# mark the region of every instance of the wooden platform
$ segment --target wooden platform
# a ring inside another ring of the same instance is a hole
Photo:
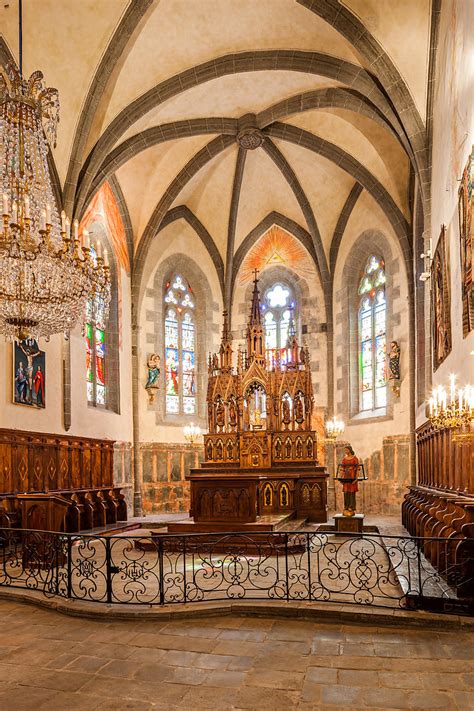
[[[234,532],[257,533],[272,532],[280,530],[287,522],[296,523],[294,511],[286,514],[280,514],[264,515],[259,517],[257,521],[246,523],[232,522],[224,524],[221,522],[197,522],[192,519],[171,523],[168,524],[168,532],[186,535],[192,533],[215,533]]]
[[[186,538],[186,547],[189,553],[194,546],[198,550],[208,547],[215,552],[233,552],[243,551],[247,554],[253,552],[260,554],[276,555],[280,551],[290,547],[293,551],[305,549],[306,539],[293,533],[306,527],[306,519],[295,518],[295,511],[288,514],[270,515],[260,517],[257,521],[244,524],[233,523],[224,526],[220,523],[198,523],[190,519],[183,521],[168,524],[167,531],[151,531],[135,543],[136,547],[141,550],[156,550],[160,539],[164,539],[166,550],[180,549],[182,540],[178,535],[198,534],[193,538]]]

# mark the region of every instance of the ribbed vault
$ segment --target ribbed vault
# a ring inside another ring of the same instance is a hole
[[[143,291],[142,276],[150,246],[169,222],[184,219],[209,252],[227,305],[231,302],[236,273],[247,251],[271,220],[285,224],[309,248],[321,278],[331,328],[332,281],[341,241],[352,211],[361,194],[368,194],[381,210],[404,255],[406,276],[412,283],[411,207],[415,190],[422,196],[423,214],[429,215],[428,167],[430,139],[423,121],[430,119],[428,78],[430,74],[430,37],[434,36],[429,2],[400,4],[400,10],[387,0],[373,4],[370,18],[359,0],[241,0],[234,2],[135,0],[102,4],[98,18],[88,3],[71,3],[66,14],[63,0],[47,0],[30,9],[30,22],[54,23],[64,40],[54,51],[34,38],[29,39],[26,68],[43,68],[49,85],[58,85],[64,104],[58,147],[51,159],[59,203],[80,219],[95,193],[106,179],[112,186],[124,220],[132,263],[132,295],[136,314]],[[16,21],[11,10],[3,8],[0,54],[5,55],[16,46]],[[88,25],[91,34],[89,55],[70,56],[76,41],[74,28]],[[417,42],[395,42],[384,17],[388,6],[402,37],[407,32]],[[62,69],[70,61],[76,85],[65,79]]]

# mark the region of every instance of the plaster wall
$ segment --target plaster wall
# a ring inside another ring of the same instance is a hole
[[[86,375],[85,344],[79,325],[71,335],[71,401],[72,423],[67,434],[95,438],[105,438],[124,441],[132,441],[131,379],[131,363],[130,280],[123,269],[119,280],[121,295],[119,302],[120,314],[119,319],[121,324],[119,348],[120,376],[120,414],[87,405],[86,393]],[[62,359],[63,337],[57,334],[47,343],[43,341],[39,345],[46,354],[46,381],[45,385],[46,407],[42,409],[13,403],[13,347],[11,343],[0,342],[0,361],[6,365],[0,372],[0,427],[51,433],[66,434],[63,419],[63,380]]]
[[[437,71],[433,107],[432,200],[431,231],[433,252],[438,240],[442,224],[446,225],[450,259],[451,326],[452,334],[452,351],[432,376],[432,385],[447,384],[450,373],[456,373],[460,383],[474,381],[474,330],[463,339],[462,326],[461,276],[458,210],[458,192],[460,178],[474,143],[474,3],[461,0],[448,0],[441,4],[439,39],[436,62]],[[425,420],[425,409],[423,405],[417,411],[417,426]]]

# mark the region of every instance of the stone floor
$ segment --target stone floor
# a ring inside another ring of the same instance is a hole
[[[25,604],[0,600],[0,710],[5,711],[63,711],[106,711],[172,709],[256,709],[260,710],[319,709],[444,709],[466,711],[474,708],[474,640],[471,631],[389,627],[373,625],[326,624],[300,620],[230,617],[168,621],[100,621],[71,617]]]

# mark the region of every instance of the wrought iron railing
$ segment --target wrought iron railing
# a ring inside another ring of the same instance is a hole
[[[200,534],[178,535],[159,534],[151,535],[101,536],[12,529],[0,529],[0,587],[18,588],[38,591],[45,595],[100,603],[157,605],[232,600],[336,602],[389,607],[426,608],[469,613],[474,613],[474,539],[394,537],[369,533],[361,535],[303,532]]]

